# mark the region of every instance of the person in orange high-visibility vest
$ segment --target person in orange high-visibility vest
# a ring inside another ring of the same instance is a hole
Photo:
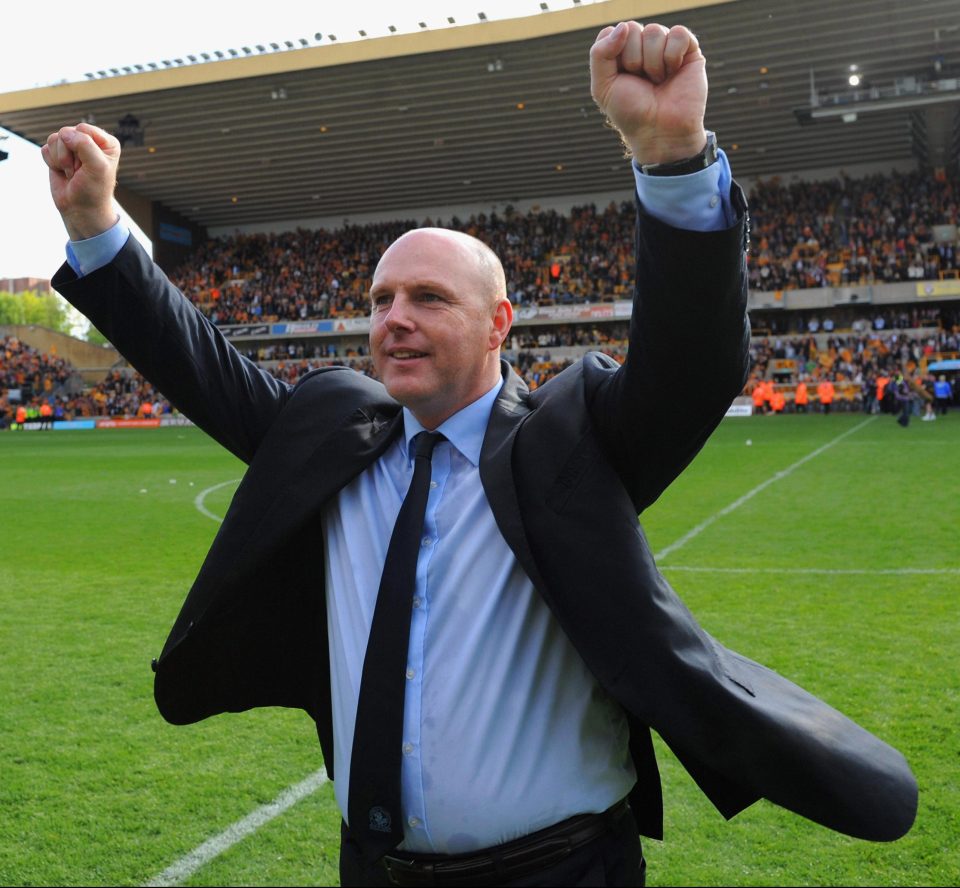
[[[765,403],[765,409],[768,413],[772,408],[772,402],[774,391],[774,384],[772,379],[768,379],[763,382],[763,395]]]
[[[785,394],[780,389],[774,389],[771,396],[770,403],[773,413],[778,414],[783,412],[786,402]]]
[[[766,412],[765,405],[765,387],[762,380],[756,380],[751,393],[752,400],[755,413],[761,414]]]
[[[835,396],[835,387],[830,379],[824,379],[817,385],[817,394],[821,405],[821,409],[824,414],[830,413],[832,402]]]
[[[877,376],[876,381],[876,403],[878,412],[891,412],[892,409],[891,405],[884,405],[884,397],[886,393],[887,386],[890,381],[890,377],[882,374]]]
[[[22,426],[27,422],[27,412],[25,406],[21,405],[17,409],[15,415],[15,421],[18,427],[22,429]]]
[[[797,384],[795,395],[795,404],[797,413],[806,413],[809,402],[809,394],[807,384],[803,376]]]
[[[40,404],[39,412],[41,423],[41,429],[52,429],[53,410],[49,402],[45,401]]]

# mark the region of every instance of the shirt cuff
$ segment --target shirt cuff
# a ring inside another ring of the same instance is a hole
[[[110,263],[124,246],[130,234],[128,226],[119,217],[117,222],[108,230],[94,237],[78,241],[69,241],[66,248],[67,262],[79,278],[83,277]]]
[[[730,202],[732,175],[728,159],[724,151],[718,148],[718,161],[700,171],[686,175],[670,176],[653,176],[643,174],[635,160],[632,165],[635,178],[638,198],[648,213],[662,222],[676,228],[699,231],[714,231],[728,228],[736,222],[737,214]]]

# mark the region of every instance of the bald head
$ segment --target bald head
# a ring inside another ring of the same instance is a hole
[[[435,258],[439,253],[441,261],[456,267],[458,271],[467,275],[476,288],[476,295],[481,296],[492,305],[507,297],[505,275],[502,264],[493,250],[477,238],[462,232],[441,228],[424,227],[408,231],[395,240],[387,249],[381,258],[382,264],[393,251],[401,250],[421,253],[432,252]],[[380,267],[379,263],[374,274],[374,282]]]
[[[444,420],[491,390],[501,378],[500,350],[512,324],[512,307],[506,296],[505,276],[499,259],[484,243],[468,235],[445,229],[425,228],[408,232],[389,246],[375,269],[370,289],[371,305],[370,346],[375,368],[390,395],[413,412],[425,429],[436,429]]]

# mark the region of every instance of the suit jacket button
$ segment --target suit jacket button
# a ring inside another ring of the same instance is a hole
[[[155,673],[156,673],[158,665],[158,661],[156,657],[151,660],[151,670]]]

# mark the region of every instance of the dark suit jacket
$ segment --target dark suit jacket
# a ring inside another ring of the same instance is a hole
[[[839,831],[875,840],[896,839],[910,828],[916,812],[916,782],[901,754],[778,674],[721,646],[701,628],[656,568],[637,519],[699,450],[744,382],[749,329],[746,319],[745,218],[728,231],[702,233],[674,230],[639,211],[638,268],[628,361],[622,366],[595,352],[532,393],[504,363],[505,384],[493,410],[481,453],[480,477],[503,537],[600,684],[627,711],[639,781],[631,798],[641,833],[662,835],[660,783],[648,729],[658,731],[720,811],[729,818],[761,796]],[[342,367],[313,371],[293,386],[282,384],[241,357],[168,281],[132,239],[111,264],[78,281],[66,265],[53,282],[184,414],[250,465],[156,665],[155,695],[160,711],[172,723],[190,723],[217,713],[274,705],[303,708],[314,718],[329,772],[333,750],[320,517],[323,505],[381,454],[403,424],[400,409],[379,383]]]

